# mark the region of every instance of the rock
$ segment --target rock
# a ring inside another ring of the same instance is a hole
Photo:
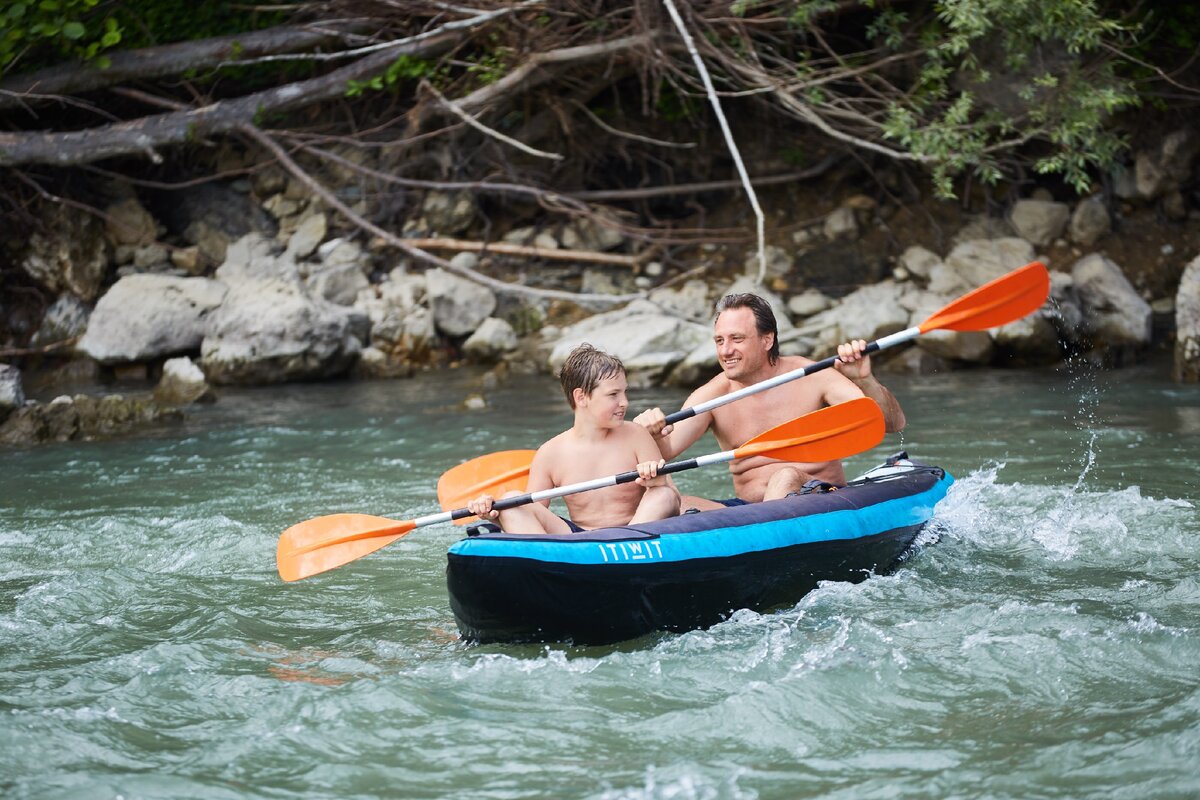
[[[305,216],[289,239],[286,248],[286,253],[294,260],[302,260],[313,254],[324,239],[327,232],[327,221],[324,213],[316,213]]]
[[[1111,231],[1111,218],[1103,199],[1097,196],[1093,196],[1082,200],[1076,207],[1071,217],[1069,228],[1069,237],[1073,242],[1090,247]]]
[[[853,209],[842,205],[829,214],[825,219],[823,227],[823,233],[828,240],[835,240],[841,238],[855,238],[859,230],[858,222]]]
[[[222,283],[204,278],[181,278],[161,275],[145,274],[122,278],[100,299],[88,323],[87,330],[77,349],[103,364],[140,361],[198,350],[204,336],[209,315],[219,306],[226,294],[226,288]]]
[[[285,253],[281,253],[277,243],[259,233],[250,233],[233,242],[227,247],[224,260],[216,271],[215,277],[222,282],[231,286],[243,281],[278,280],[298,283],[300,279],[299,271],[291,257]]]
[[[45,225],[47,233],[35,232],[29,236],[29,245],[21,265],[25,272],[54,293],[69,292],[86,302],[94,300],[98,295],[108,268],[108,248],[100,224],[90,215],[72,209],[60,208],[51,214]]]
[[[1008,237],[1006,238],[964,241],[955,246],[942,264],[931,268],[928,290],[953,298],[1030,262],[1035,259],[1035,251],[1030,243],[1021,238]]]
[[[325,266],[330,267],[352,264],[360,268],[366,275],[369,271],[368,257],[357,243],[344,238],[336,238],[325,242],[317,248],[317,256]]]
[[[1186,266],[1180,282],[1175,302],[1176,343],[1175,341],[1173,375],[1175,380],[1184,383],[1200,383],[1200,257],[1196,257]]]
[[[0,421],[4,420],[15,410],[23,407],[25,400],[20,370],[15,367],[7,364],[0,364]]]
[[[668,385],[688,387],[693,387],[719,372],[720,368],[716,350],[710,338],[695,347],[678,363],[671,370],[666,379]]]
[[[1020,364],[1050,365],[1060,361],[1063,354],[1061,339],[1055,327],[1043,313],[1037,312],[991,331],[991,337],[997,348],[1005,356]]]
[[[426,283],[429,301],[437,328],[449,336],[461,336],[471,334],[495,310],[497,302],[495,295],[490,289],[436,267],[426,272]],[[456,259],[471,254],[459,254]]]
[[[462,407],[466,410],[481,410],[486,409],[488,405],[486,399],[483,395],[476,393],[472,393],[463,400]]]
[[[108,206],[105,210],[105,236],[113,246],[128,245],[138,247],[153,244],[157,239],[157,224],[153,217],[136,198],[131,197]]]
[[[620,228],[622,224],[615,214],[609,211],[602,211],[598,213],[599,219],[589,218],[576,218],[563,227],[560,237],[563,248],[596,251],[606,251],[620,247],[625,241],[625,237]]]
[[[426,196],[422,205],[422,213],[431,232],[440,235],[457,235],[466,231],[475,219],[476,209],[472,193],[468,192],[452,192],[430,191]]]
[[[702,280],[694,279],[688,281],[679,288],[662,288],[654,290],[649,294],[649,300],[664,309],[667,313],[697,322],[707,323],[711,321],[714,310],[707,285]]]
[[[865,339],[869,341],[910,327],[911,299],[906,299],[914,290],[906,284],[898,284],[890,279],[877,284],[864,286],[844,298],[836,305],[805,320],[802,325],[797,326],[793,335],[781,335],[781,349],[786,354],[799,354],[814,358],[823,358],[836,353],[837,346],[851,339]]]
[[[1143,346],[1149,343],[1151,337],[1152,311],[1149,305],[1133,288],[1118,265],[1100,254],[1092,254],[1076,262],[1071,271],[1075,286],[1083,308],[1086,327],[1094,345],[1106,345],[1110,347]]]
[[[300,210],[300,203],[293,199],[289,199],[283,192],[270,197],[264,202],[262,207],[276,219],[281,221],[286,218],[296,215]]]
[[[405,312],[394,310],[371,328],[371,345],[384,350],[392,350],[398,348],[412,350],[422,346],[427,346],[436,334],[432,312],[424,308],[415,308]]]
[[[899,258],[899,266],[906,270],[910,275],[918,277],[925,281],[929,280],[934,269],[942,264],[941,258],[931,251],[919,246],[909,246]]]
[[[764,245],[764,252],[765,267],[764,278],[768,280],[784,277],[792,272],[793,266],[793,260],[790,254],[782,248],[774,245]],[[752,249],[745,255],[744,270],[745,275],[756,278],[759,273],[760,267],[757,249]]]
[[[359,265],[351,262],[332,266],[323,266],[309,276],[306,282],[311,294],[342,306],[354,305],[360,292],[371,285]]]
[[[1200,149],[1200,137],[1189,129],[1181,129],[1165,136],[1156,149],[1139,151],[1135,161],[1135,184],[1137,195],[1145,200],[1151,200],[1180,188],[1190,176],[1192,163]]]
[[[578,345],[586,342],[622,360],[630,376],[630,382],[637,384],[660,378],[701,344],[706,343],[711,347],[709,327],[674,317],[664,316],[658,306],[646,300],[636,300],[626,307],[594,316],[562,330],[547,360],[551,369],[557,372],[571,351]]]
[[[161,406],[183,406],[200,400],[210,393],[210,388],[201,369],[190,358],[174,358],[166,361],[163,366],[161,379],[154,390],[154,398]]]
[[[232,243],[253,231],[273,240],[278,228],[277,223],[255,202],[247,195],[237,191],[228,183],[209,182],[189,188],[186,192],[173,192],[155,208],[171,230],[182,231],[182,236],[188,244],[197,246],[204,268],[219,265],[225,261],[227,248]]]
[[[463,346],[464,353],[476,361],[487,363],[495,361],[506,353],[517,349],[519,343],[515,331],[508,322],[489,316],[466,341]]]
[[[933,330],[916,338],[915,343],[919,349],[945,361],[952,361],[975,364],[987,364],[991,361],[994,350],[992,339],[988,332],[966,331]],[[910,319],[911,325],[917,325],[946,304],[950,299],[937,295],[925,294],[914,310]]]
[[[618,276],[607,270],[599,269],[585,269],[582,274],[580,292],[588,294],[623,294],[629,292],[635,283],[635,279],[627,273],[622,274]]]
[[[1061,236],[1070,217],[1070,209],[1066,204],[1050,201],[1030,199],[1022,199],[1015,203],[1009,215],[1009,221],[1020,237],[1037,246],[1045,247]]]
[[[48,308],[37,331],[31,339],[31,345],[37,347],[71,339],[82,335],[87,328],[90,311],[78,298],[70,294],[63,294]]]
[[[167,248],[160,244],[154,243],[138,247],[134,250],[132,262],[135,268],[141,271],[153,270],[169,263],[169,257]]]
[[[275,279],[247,279],[232,286],[219,309],[210,317],[201,349],[201,366],[210,380],[219,384],[268,384],[296,380],[324,379],[344,374],[357,360],[362,346],[353,332],[349,314],[337,306],[310,298],[297,283]]]
[[[833,300],[817,289],[809,289],[800,294],[792,297],[787,302],[787,309],[794,319],[805,319],[833,307]]]
[[[171,264],[191,276],[202,276],[206,270],[207,265],[201,256],[199,246],[194,246],[176,248],[171,251],[169,256]]]
[[[79,430],[80,416],[79,412],[71,397],[63,395],[55,398],[49,403],[41,406],[43,414],[44,426],[44,435],[46,439],[61,442],[67,441],[74,437]]]

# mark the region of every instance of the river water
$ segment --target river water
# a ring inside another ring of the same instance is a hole
[[[1164,363],[1105,373],[1079,363],[1037,371],[982,371],[887,379],[909,414],[909,431],[848,462],[853,475],[902,446],[916,459],[945,466],[958,479],[918,552],[893,575],[822,586],[792,607],[765,614],[743,611],[710,630],[658,635],[612,647],[468,645],[458,641],[444,586],[445,551],[463,529],[442,525],[420,529],[373,555],[312,579],[284,585],[274,571],[278,533],[295,522],[339,510],[407,519],[436,511],[435,483],[442,472],[462,460],[496,450],[532,447],[570,423],[566,406],[550,378],[518,378],[489,393],[490,408],[472,413],[458,407],[479,376],[455,371],[404,381],[230,391],[180,424],[121,441],[66,444],[0,455],[0,791],[5,798],[970,798],[1182,798],[1200,795],[1200,389],[1170,384]],[[728,476],[716,466],[677,476],[685,493],[728,495]],[[633,394],[633,406],[679,407],[682,392],[650,389]],[[691,454],[720,449],[707,438]]]

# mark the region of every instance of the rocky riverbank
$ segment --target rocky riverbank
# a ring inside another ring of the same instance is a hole
[[[497,372],[555,370],[572,346],[586,340],[621,357],[636,382],[692,385],[718,371],[710,337],[711,305],[730,290],[766,294],[778,311],[783,351],[823,358],[848,337],[874,339],[916,324],[957,296],[1028,261],[1041,260],[1052,269],[1052,300],[1037,314],[990,332],[933,332],[887,358],[882,369],[926,371],[982,366],[1048,364],[1077,353],[1117,367],[1151,347],[1175,345],[1175,377],[1190,382],[1200,377],[1200,213],[1188,196],[1200,140],[1182,130],[1137,155],[1129,170],[1113,177],[1111,192],[1067,201],[1038,188],[995,215],[971,214],[952,204],[911,206],[850,191],[846,174],[826,177],[823,185],[793,185],[767,201],[777,215],[762,264],[753,243],[702,246],[682,260],[641,253],[610,219],[583,218],[550,227],[526,219],[495,238],[514,255],[461,249],[444,268],[427,269],[397,255],[385,242],[348,228],[302,185],[269,168],[228,184],[210,184],[172,205],[118,185],[100,220],[77,210],[57,208],[45,230],[22,243],[19,264],[53,299],[0,368],[0,443],[10,445],[102,436],[179,414],[189,402],[217,397],[221,386],[342,378],[385,379],[469,361],[501,365]],[[468,194],[432,192],[402,229],[405,237],[468,243],[478,216]],[[100,379],[129,375],[161,383],[153,395],[63,395],[45,403],[26,399],[26,378],[53,389],[56,373]],[[521,289],[530,285],[580,293],[578,302],[534,296]],[[535,257],[568,250],[582,255],[578,262]],[[513,289],[496,291],[496,280],[508,281]],[[723,213],[738,214],[734,197]]]

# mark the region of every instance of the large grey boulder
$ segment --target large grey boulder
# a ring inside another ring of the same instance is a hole
[[[1173,373],[1177,381],[1188,383],[1200,382],[1200,256],[1190,262],[1185,269],[1181,280],[1175,302],[1176,326],[1176,341]]]
[[[1176,190],[1189,179],[1193,162],[1200,149],[1200,137],[1190,129],[1185,128],[1173,132],[1164,137],[1156,148],[1139,151],[1135,161],[1135,184],[1137,195],[1146,200],[1151,200]]]
[[[1036,246],[1045,247],[1061,236],[1070,218],[1070,209],[1066,204],[1047,200],[1023,199],[1015,203],[1009,215],[1009,221],[1020,237]],[[1013,268],[1021,265],[1015,264]]]
[[[1076,262],[1071,272],[1075,287],[1084,311],[1084,326],[1094,345],[1102,345],[1113,347],[1146,345],[1150,342],[1152,329],[1152,308],[1134,289],[1118,265],[1101,254],[1091,254]]]
[[[497,360],[507,353],[517,349],[519,343],[515,331],[507,321],[489,316],[466,341],[463,346],[464,353],[476,361],[489,362]]]
[[[820,359],[835,354],[838,345],[853,339],[873,340],[909,327],[916,292],[913,287],[890,280],[861,287],[840,300],[831,308],[810,317],[797,327],[795,334],[781,332],[781,349],[784,354],[797,354],[816,359]]]
[[[662,313],[662,308],[648,301],[636,300],[623,308],[593,316],[561,331],[548,359],[550,368],[557,372],[571,351],[578,345],[586,342],[621,359],[630,375],[631,382],[638,383],[659,378],[703,343],[711,344],[711,327]]]
[[[87,302],[94,300],[99,293],[109,265],[107,244],[102,226],[91,215],[72,209],[59,209],[45,224],[46,233],[36,232],[30,235],[28,248],[21,263],[23,270],[41,284],[56,293],[69,292]]]
[[[312,299],[297,282],[275,279],[246,279],[232,286],[219,309],[209,319],[201,350],[201,366],[210,380],[219,384],[268,384],[296,380],[323,379],[343,374],[353,365],[361,350],[361,344],[355,333],[351,315],[333,304]]]
[[[1023,239],[1013,237],[994,239],[977,239],[962,242],[954,247],[942,264],[931,266],[928,290],[953,298],[1036,259],[1033,245]]]
[[[450,336],[463,336],[474,332],[495,310],[497,303],[496,295],[486,287],[436,267],[426,272],[426,285],[430,307],[433,312],[435,323],[439,330]],[[455,257],[468,256],[474,259],[473,254],[465,253]]]
[[[60,296],[47,310],[38,329],[31,340],[32,346],[42,346],[74,338],[83,334],[87,328],[90,312],[86,305],[76,297],[68,293]]]
[[[6,364],[0,364],[0,421],[4,420],[11,412],[22,407],[25,402],[25,398],[20,371],[16,367]]]
[[[77,349],[101,363],[114,364],[149,360],[198,350],[206,330],[208,318],[221,303],[227,291],[224,283],[202,278],[184,278],[152,274],[138,274],[122,278],[98,302]]]

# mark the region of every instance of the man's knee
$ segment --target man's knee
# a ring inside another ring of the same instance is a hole
[[[763,499],[768,500],[780,499],[800,489],[808,478],[807,474],[797,468],[788,466],[780,469],[774,473],[768,482]]]

